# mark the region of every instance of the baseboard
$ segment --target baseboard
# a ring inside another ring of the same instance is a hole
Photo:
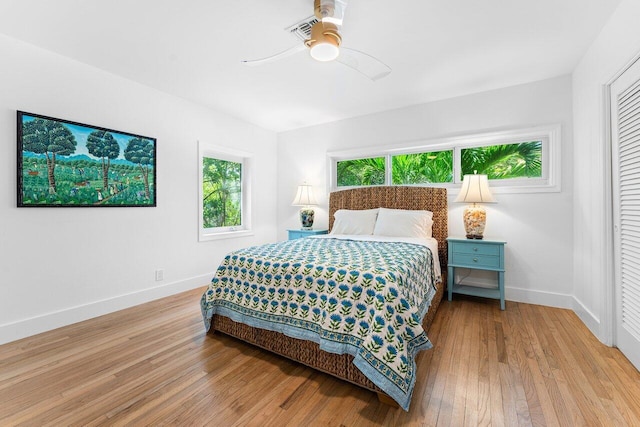
[[[214,272],[207,274],[182,280],[120,296],[62,310],[6,324],[0,326],[0,344],[7,343],[93,318],[182,292],[207,285],[213,276]]]
[[[591,332],[595,337],[599,339],[602,343],[608,346],[612,346],[612,340],[610,336],[603,336],[602,331],[602,325],[599,319],[589,310],[576,298],[574,296],[574,303],[572,308],[573,310],[579,318]]]
[[[577,299],[572,295],[554,293],[528,290],[515,288],[507,288],[505,291],[505,296],[507,300],[567,309],[574,311],[578,317],[596,338],[606,345],[611,345],[611,339],[601,335],[601,324],[598,318],[591,312]]]
[[[34,317],[11,323],[0,325],[0,344],[6,343],[24,338],[127,308],[147,302],[206,285],[210,280],[214,273],[207,274],[120,296]],[[542,305],[573,310],[592,333],[601,341],[607,345],[612,345],[600,335],[601,324],[599,320],[580,302],[574,296],[562,294],[507,287],[504,292],[507,300],[525,303]]]
[[[508,301],[513,301],[532,304],[541,305],[559,308],[573,309],[574,305],[574,297],[571,295],[525,289],[509,287],[505,287],[505,299]]]

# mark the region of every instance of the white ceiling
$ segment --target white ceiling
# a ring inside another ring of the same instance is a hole
[[[374,82],[340,63],[318,63],[303,52],[276,62],[254,67],[243,66],[240,60],[266,57],[299,43],[283,29],[313,14],[313,0],[0,0],[0,32],[132,80],[219,110],[257,125],[278,132],[406,106],[549,78],[570,73],[621,0],[349,0],[341,33],[344,46],[363,51],[380,59],[393,69],[391,75]]]

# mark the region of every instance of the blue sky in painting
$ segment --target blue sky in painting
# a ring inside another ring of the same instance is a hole
[[[86,155],[95,158],[88,151],[86,145],[87,139],[90,133],[97,129],[92,127],[69,123],[62,120],[58,120],[62,123],[69,129],[74,136],[77,144],[75,152],[70,157],[81,155]],[[137,136],[120,133],[115,131],[107,130],[115,139],[120,147],[120,153],[117,159],[125,160],[124,155],[124,151],[128,144],[129,140]],[[23,116],[23,123],[36,119],[36,117],[25,114]]]

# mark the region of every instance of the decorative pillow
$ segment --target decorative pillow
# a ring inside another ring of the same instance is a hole
[[[425,210],[407,210],[380,208],[375,225],[373,234],[376,235],[400,237],[409,237],[428,238],[432,237],[433,213]]]
[[[351,210],[341,209],[336,211],[334,215],[335,220],[330,234],[363,235],[372,235],[376,222],[376,218],[378,214],[378,209],[377,209],[359,210]]]

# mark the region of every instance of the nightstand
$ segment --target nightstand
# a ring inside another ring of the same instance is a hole
[[[288,240],[292,240],[310,236],[328,234],[328,229],[313,229],[309,230],[299,229],[288,229]]]
[[[461,238],[448,238],[448,275],[447,279],[448,299],[451,302],[453,293],[499,299],[501,311],[505,309],[504,286],[504,249],[505,241],[495,240],[480,240]],[[482,270],[496,271],[498,276],[498,288],[486,288],[463,284],[464,283],[454,284],[455,277],[454,274],[456,268],[462,268]]]

